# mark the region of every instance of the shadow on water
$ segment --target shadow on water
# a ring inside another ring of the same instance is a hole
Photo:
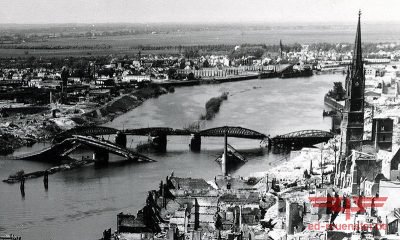
[[[119,161],[106,162],[108,163],[100,164],[94,164],[94,169],[114,168],[124,167],[130,165],[135,165],[148,164],[152,164],[148,162],[138,162],[134,160],[117,160]]]
[[[239,163],[228,163],[227,166],[227,173],[229,174],[233,174],[237,171],[243,166],[246,164],[242,162]]]

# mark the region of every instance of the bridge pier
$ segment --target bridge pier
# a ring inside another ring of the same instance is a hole
[[[221,162],[221,166],[222,174],[223,176],[227,176],[227,169],[226,169],[228,153],[227,145],[228,143],[227,144],[228,139],[227,134],[225,131],[224,138],[224,152],[222,156]]]
[[[194,134],[191,139],[190,146],[190,150],[194,152],[199,152],[201,149],[201,136],[198,134]]]
[[[267,144],[268,151],[271,151],[273,143],[274,142],[270,139],[272,138],[268,138],[268,146]]]
[[[153,137],[152,142],[154,145],[156,151],[161,152],[166,152],[167,146],[167,135],[165,134],[160,134],[158,135]]]
[[[127,138],[126,134],[123,133],[119,131],[116,133],[115,140],[115,144],[121,147],[126,148],[127,144]]]
[[[109,152],[107,150],[101,149],[96,149],[93,154],[93,159],[95,162],[95,166],[103,166],[108,164],[109,158]]]

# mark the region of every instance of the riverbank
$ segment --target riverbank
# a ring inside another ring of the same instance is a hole
[[[269,78],[269,75],[267,75],[259,73],[251,73],[244,75],[236,75],[224,77],[210,77],[193,80],[186,80],[182,81],[176,80],[169,80],[161,82],[155,83],[157,84],[164,87],[171,87],[169,86],[175,87],[192,86],[204,84],[216,84],[228,82],[242,81],[247,80],[257,79],[261,77],[264,78]],[[274,76],[270,75],[272,76],[270,77],[276,77]]]
[[[156,85],[151,85],[151,86],[133,91],[133,92],[123,95],[114,99],[106,104],[95,109],[82,115],[83,119],[87,121],[87,125],[97,125],[106,123],[113,120],[114,118],[123,114],[141,105],[146,100],[151,98],[155,98],[161,95],[169,93],[166,89]]]
[[[329,172],[332,172],[334,164],[334,155],[335,157],[334,146],[335,142],[341,142],[336,139],[330,139],[327,143],[319,144],[323,148],[304,148],[300,150],[296,151],[291,151],[290,156],[288,161],[282,162],[267,171],[254,173],[250,176],[259,177],[263,177],[276,178],[284,183],[289,183],[304,178],[305,171],[311,175],[318,176],[320,182],[321,178],[321,154],[323,157],[323,169],[324,175]],[[336,146],[337,148],[340,146]]]
[[[328,96],[329,95],[325,95],[324,100],[324,104],[336,111],[342,111],[344,108],[344,100],[342,101],[338,101],[333,98]]]
[[[61,129],[59,125],[49,117],[51,114],[50,110],[41,114],[25,115],[21,115],[10,117],[2,118],[3,122],[0,126],[0,154],[4,155],[12,153],[14,150],[23,146],[28,146],[33,144],[36,142],[45,141],[49,140],[53,136],[61,131]],[[67,120],[63,118],[64,122]],[[60,122],[63,119],[59,119]]]
[[[152,84],[151,85],[137,89],[113,99],[107,103],[100,106],[94,103],[78,103],[77,105],[51,104],[49,110],[34,114],[18,114],[11,116],[2,118],[3,122],[0,126],[0,155],[4,155],[12,153],[15,149],[38,142],[51,140],[57,134],[63,131],[77,126],[94,125],[103,124],[112,120],[116,117],[125,113],[139,106],[147,99],[157,97],[168,92],[164,87]]]

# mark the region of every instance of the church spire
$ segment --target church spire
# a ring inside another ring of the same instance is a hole
[[[362,57],[361,34],[361,25],[360,21],[361,15],[361,10],[358,17],[358,21],[352,62],[350,66],[350,70],[346,78],[346,89],[347,95],[343,112],[342,131],[341,129],[343,140],[342,147],[345,151],[345,157],[349,156],[352,150],[362,151],[363,135],[364,131],[364,98],[365,78]]]
[[[361,26],[360,22],[361,14],[361,10],[359,10],[358,22],[356,35],[354,49],[352,67],[352,77],[363,74],[362,52],[361,39]]]

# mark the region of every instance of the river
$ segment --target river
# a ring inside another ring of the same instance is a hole
[[[11,233],[21,236],[25,239],[42,240],[99,239],[103,230],[110,227],[115,230],[117,212],[135,212],[144,204],[148,190],[157,188],[160,181],[173,171],[176,176],[211,179],[220,173],[219,166],[214,160],[222,150],[223,138],[202,138],[202,151],[198,153],[189,152],[189,137],[172,136],[168,138],[167,153],[163,154],[148,153],[147,155],[158,161],[153,163],[129,164],[112,155],[109,167],[97,169],[91,166],[55,174],[49,176],[49,190],[45,191],[42,178],[27,181],[25,185],[26,196],[22,199],[18,184],[12,185],[0,183],[0,234]],[[220,95],[224,92],[229,92],[228,100],[222,103],[220,111],[213,120],[201,123],[202,129],[227,125],[246,127],[272,136],[305,129],[314,129],[329,130],[331,125],[330,118],[322,118],[323,96],[333,86],[333,82],[345,80],[343,74],[315,75],[310,78],[253,80],[220,84],[176,88],[175,93],[161,96],[147,101],[137,108],[116,118],[105,126],[120,128],[134,128],[164,126],[182,128],[198,120],[201,113],[205,111],[204,106],[207,100]],[[245,176],[255,172],[264,171],[283,160],[286,155],[272,154],[261,148],[259,140],[248,140],[228,138],[229,143],[244,153],[249,162],[232,174]],[[51,164],[25,161],[8,160],[3,156],[0,161],[0,179],[4,179],[21,168],[27,172],[46,169]],[[13,153],[16,155],[41,149],[47,145],[39,143],[31,147],[24,147]],[[134,147],[138,142],[146,141],[146,137],[128,137],[128,146]],[[78,157],[91,154],[83,150],[73,154]]]

